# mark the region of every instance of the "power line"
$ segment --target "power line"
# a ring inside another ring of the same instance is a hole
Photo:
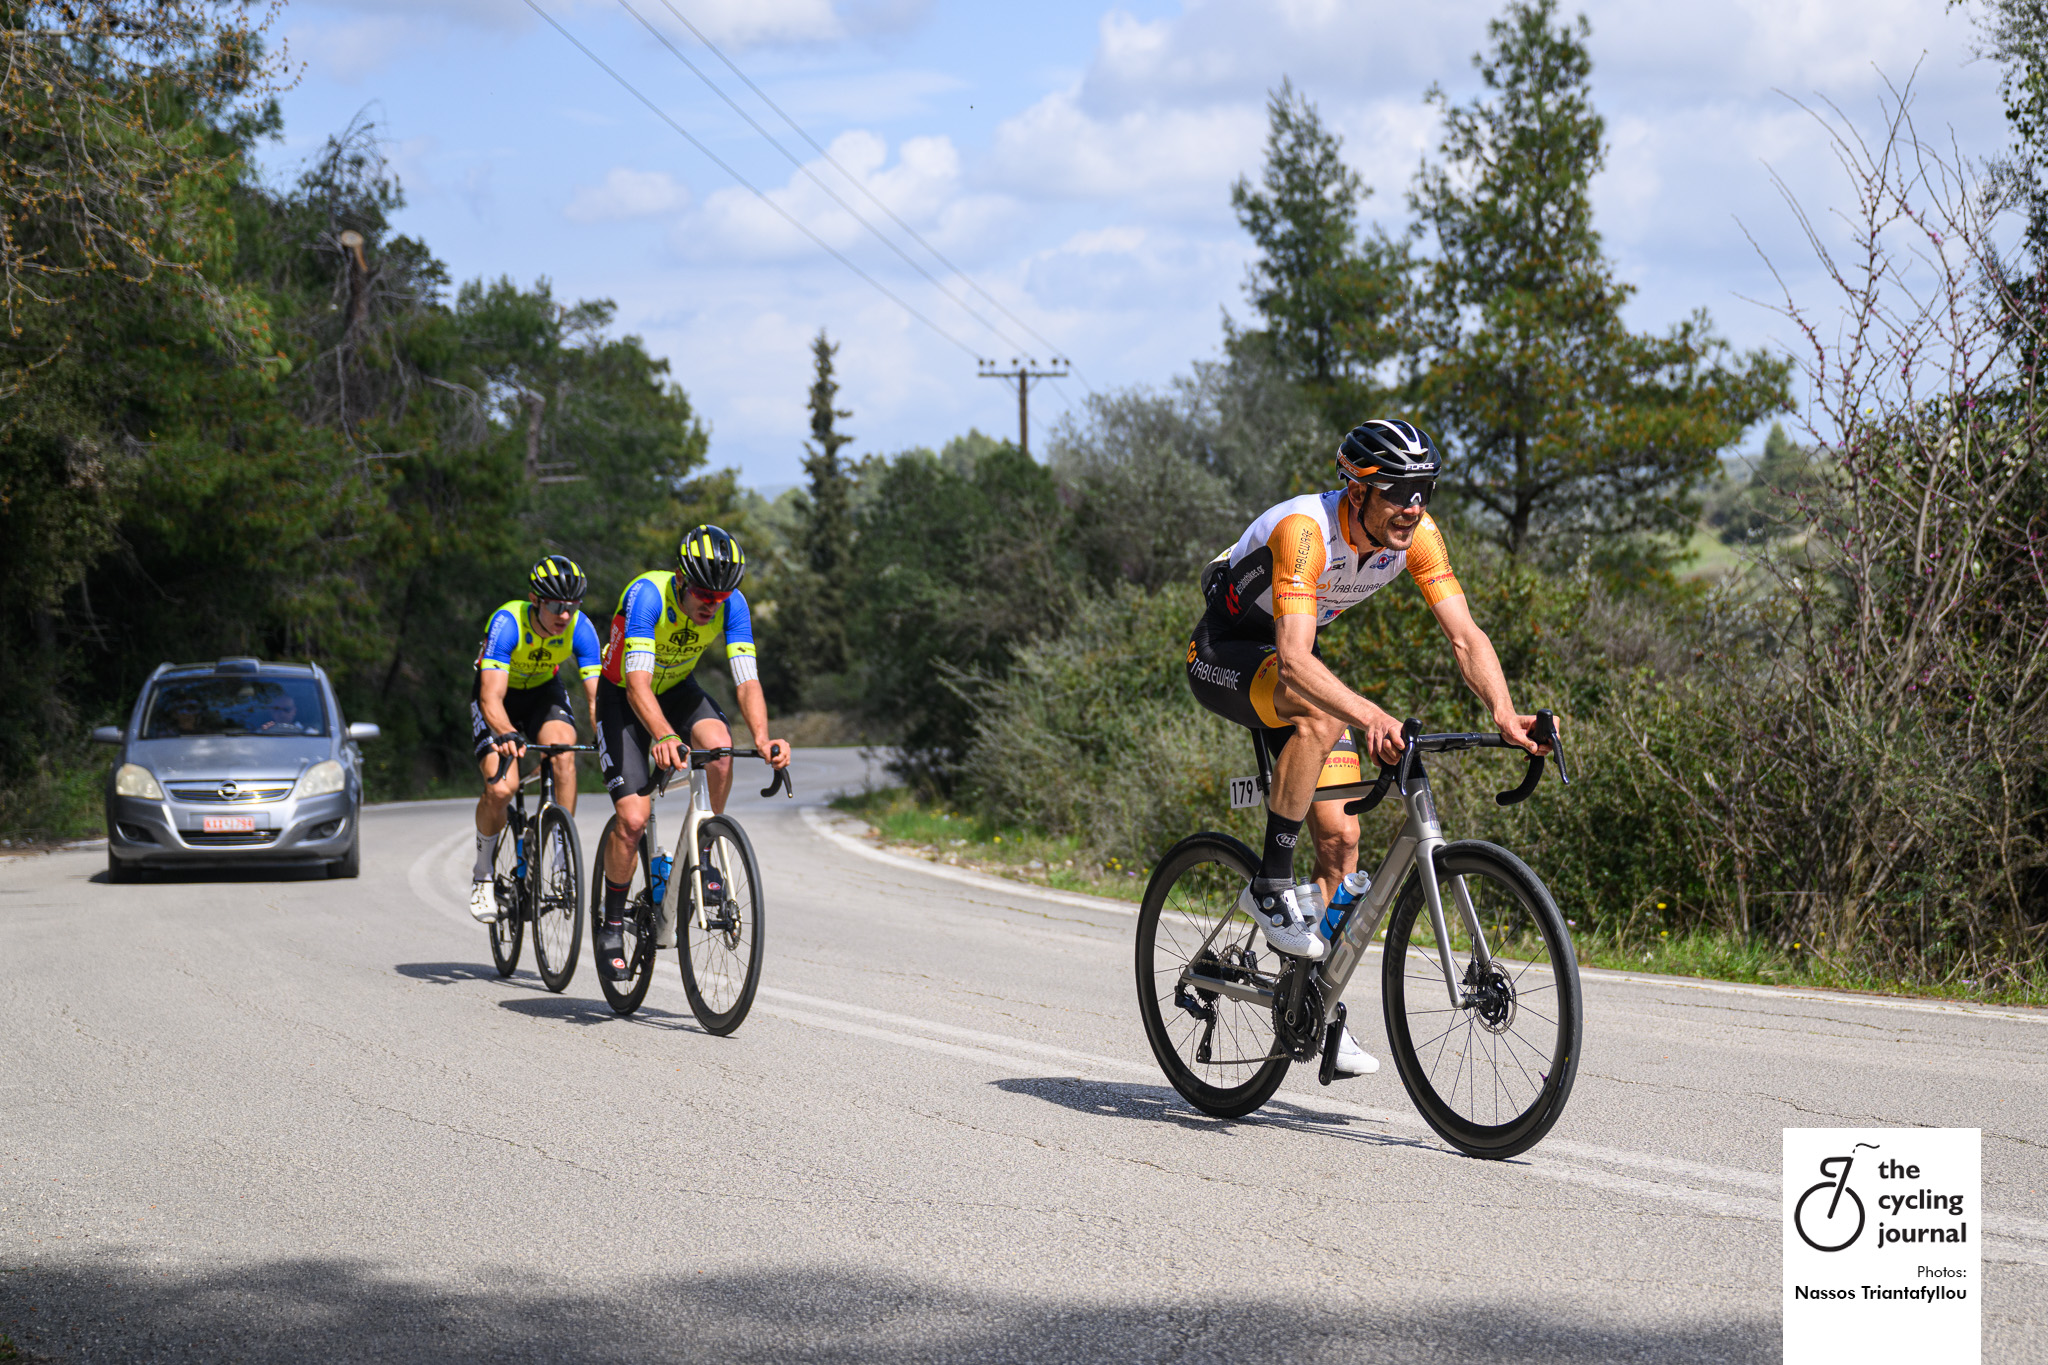
[[[848,203],[798,157],[792,153],[631,5],[628,0],[618,0],[619,4],[698,79],[716,94],[801,173],[866,230],[927,281],[942,295],[1007,345],[1021,350],[1026,348],[978,313],[965,301],[948,290],[942,282]]]
[[[910,237],[990,304],[1033,338],[1052,351],[1059,351],[1057,345],[1039,333],[948,258],[898,215],[883,201],[870,190],[863,181],[837,162],[835,158],[774,101],[714,43],[681,12],[671,0],[662,0],[663,4],[690,33],[714,55],[828,164],[832,167]],[[1068,360],[1068,364],[1076,378],[1081,378],[1084,385],[1093,393],[1093,386],[1089,385],[1084,375]],[[760,126],[741,111],[744,118],[760,132]],[[737,112],[739,107],[727,97],[727,103],[732,104]],[[726,98],[720,90],[721,98]],[[764,130],[762,136],[768,137]]]
[[[906,302],[818,235],[756,187],[566,29],[533,0],[524,0],[529,7],[617,83],[727,174],[828,254],[911,316],[968,355],[981,359],[978,352]]]

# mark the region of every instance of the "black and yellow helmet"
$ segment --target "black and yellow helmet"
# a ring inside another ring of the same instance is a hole
[[[706,524],[693,527],[684,534],[679,545],[677,573],[689,584],[703,594],[723,596],[737,589],[745,575],[746,565],[743,552],[734,538],[719,526]]]
[[[566,602],[580,602],[588,592],[588,579],[579,566],[565,556],[550,554],[536,562],[529,573],[529,585],[531,594],[535,599]]]

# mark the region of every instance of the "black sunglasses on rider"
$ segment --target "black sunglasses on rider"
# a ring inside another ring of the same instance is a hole
[[[1386,502],[1398,508],[1427,508],[1432,497],[1436,483],[1435,479],[1419,479],[1389,480],[1368,478],[1364,481]]]

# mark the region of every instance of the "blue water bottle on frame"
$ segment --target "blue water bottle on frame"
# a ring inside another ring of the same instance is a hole
[[[660,850],[651,861],[652,893],[652,904],[658,908],[665,902],[667,884],[672,864],[671,858],[666,850]]]
[[[1371,879],[1367,872],[1360,869],[1342,879],[1330,903],[1318,930],[1326,941],[1334,941],[1340,931],[1341,925],[1352,905],[1370,889]]]

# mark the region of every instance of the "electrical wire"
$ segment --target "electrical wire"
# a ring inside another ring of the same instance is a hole
[[[739,184],[748,190],[820,248],[912,317],[968,355],[980,359],[978,352],[894,293],[756,187],[560,24],[534,0],[524,0],[530,8],[623,88]]]
[[[723,101],[793,166],[866,230],[929,283],[941,294],[1001,341],[1018,350],[1027,349],[973,309],[968,303],[947,289],[943,282],[907,253],[828,185],[798,157],[781,143],[626,0],[617,0],[621,7],[638,22],[684,66]]]
[[[1033,328],[949,259],[905,221],[867,187],[865,183],[842,165],[742,70],[686,16],[679,10],[672,0],[661,0],[665,8],[707,49],[717,58],[809,146],[914,241],[928,252],[946,268],[1026,333],[1047,347],[1050,352],[1058,354],[1061,348]],[[718,93],[771,143],[775,141],[736,104],[698,71],[699,76]],[[1095,391],[1069,357],[1061,357],[1066,359],[1071,370],[1090,392]],[[796,162],[796,158],[784,151],[785,156]],[[1018,345],[1017,350],[1024,351],[1029,349]]]

